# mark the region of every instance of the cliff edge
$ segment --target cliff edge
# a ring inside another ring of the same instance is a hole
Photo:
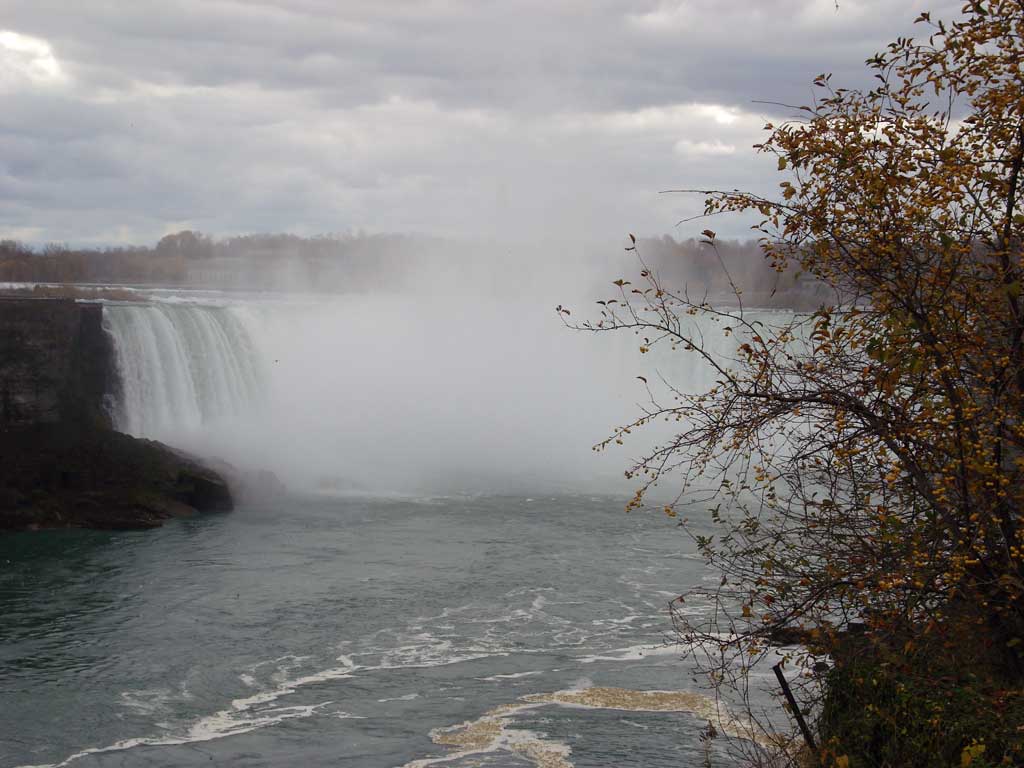
[[[232,495],[225,480],[216,472],[158,442],[138,439],[109,429],[92,429],[55,423],[0,430],[0,531],[66,527],[81,527],[114,529],[158,527],[167,518],[193,515],[199,512],[230,511],[233,507]]]
[[[113,430],[107,407],[119,391],[112,342],[102,327],[102,305],[60,300],[0,297],[0,531],[62,527],[143,528],[158,526],[167,518],[233,509],[232,495],[223,477],[193,458],[157,442],[134,438]]]

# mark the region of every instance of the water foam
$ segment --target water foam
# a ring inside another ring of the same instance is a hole
[[[634,661],[656,656],[681,656],[684,652],[681,645],[676,643],[665,643],[663,644],[641,644],[613,650],[603,654],[598,654],[579,657],[578,662],[586,664],[609,661]]]
[[[22,765],[17,768],[62,768],[91,755],[124,751],[139,747],[176,746],[204,742],[242,734],[290,720],[306,718],[322,713],[334,701],[325,701],[309,705],[271,706],[283,697],[296,693],[300,688],[354,677],[356,673],[398,669],[438,667],[493,656],[508,656],[508,652],[484,652],[445,656],[436,653],[423,655],[421,645],[396,649],[377,665],[358,665],[352,656],[341,654],[336,659],[341,665],[312,673],[291,677],[285,673],[300,666],[307,656],[286,656],[253,665],[251,672],[270,664],[282,662],[271,677],[278,684],[270,689],[232,700],[229,707],[199,719],[178,735],[140,737],[119,741],[106,746],[86,748],[56,763]],[[333,716],[345,719],[362,719],[360,715],[338,711]],[[249,687],[256,683],[253,674],[245,673],[239,677]],[[395,700],[410,700],[418,695],[412,694]]]
[[[522,756],[540,768],[574,768],[568,758],[571,753],[570,746],[549,739],[546,735],[523,729],[512,730],[507,727],[513,722],[512,716],[522,711],[535,708],[541,705],[520,700],[512,704],[503,705],[488,711],[478,719],[431,731],[430,735],[435,744],[456,748],[455,751],[438,757],[416,759],[405,764],[400,768],[425,768],[429,766],[449,763],[466,757],[508,752]]]
[[[481,681],[494,682],[505,680],[511,680],[542,675],[546,672],[542,670],[536,670],[532,671],[506,674],[498,674],[486,677],[476,678]]]
[[[525,758],[538,768],[573,768],[571,747],[540,733],[511,727],[515,722],[515,716],[525,711],[547,706],[558,706],[573,709],[597,709],[639,712],[682,712],[712,723],[722,733],[766,747],[777,747],[776,741],[749,722],[733,715],[722,702],[703,694],[688,691],[635,690],[607,687],[595,687],[586,679],[581,686],[554,692],[524,695],[514,702],[491,709],[476,719],[432,731],[430,735],[434,743],[455,749],[443,755],[406,762],[401,768],[426,768],[433,765],[450,764],[468,757],[507,752]],[[644,725],[629,723],[645,729]]]
[[[205,742],[241,734],[280,723],[288,720],[309,717],[322,711],[334,702],[326,701],[308,705],[273,706],[280,698],[294,693],[300,688],[314,684],[350,678],[356,667],[348,657],[342,656],[338,659],[343,665],[307,675],[282,680],[275,688],[231,700],[230,706],[199,719],[178,735],[141,737],[119,741],[107,746],[86,748],[57,763],[19,766],[22,768],[62,768],[86,756],[122,751],[145,746],[153,747],[182,745]],[[335,712],[338,717],[353,718],[358,716],[345,712]],[[279,671],[294,668],[294,665],[279,667]],[[282,657],[279,661],[286,659],[294,660],[298,657]]]

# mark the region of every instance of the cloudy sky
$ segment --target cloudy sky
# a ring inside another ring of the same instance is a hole
[[[691,236],[701,225],[674,226],[697,207],[694,200],[657,194],[662,189],[698,186],[768,188],[775,168],[751,151],[765,119],[777,119],[781,109],[757,101],[804,103],[811,97],[810,79],[829,70],[843,83],[864,83],[862,61],[898,34],[913,32],[912,20],[923,8],[950,19],[959,3],[937,0],[827,0],[0,0],[0,238],[101,244],[153,242],[165,233],[191,227],[207,233],[397,231],[448,235],[583,238],[619,236],[626,232]]]

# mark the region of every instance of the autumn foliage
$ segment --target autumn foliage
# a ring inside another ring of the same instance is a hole
[[[829,305],[796,316],[751,312],[738,289],[732,306],[715,306],[666,281],[642,260],[639,284],[620,281],[618,294],[603,303],[600,318],[573,327],[596,331],[635,331],[645,351],[662,347],[701,357],[716,373],[716,385],[701,394],[652,385],[650,401],[636,422],[620,427],[605,446],[657,421],[679,424],[678,432],[629,469],[641,485],[630,507],[645,505],[655,486],[679,492],[663,507],[669,515],[695,518],[688,527],[707,559],[723,573],[720,590],[684,599],[711,599],[715,619],[698,625],[680,614],[680,631],[714,661],[713,680],[732,683],[779,636],[805,636],[812,652],[832,658],[832,671],[802,692],[822,736],[813,764],[878,765],[1024,764],[1024,389],[1024,217],[1020,204],[1024,155],[1024,4],[1015,0],[969,2],[954,23],[919,16],[920,37],[899,39],[866,63],[876,78],[871,90],[846,90],[824,75],[815,80],[818,98],[789,121],[769,126],[758,151],[775,156],[782,179],[777,197],[704,190],[707,215],[755,211],[764,255],[779,270],[799,269],[831,288]],[[726,347],[707,336],[712,322],[733,342]],[[715,526],[711,533],[697,521],[710,507]]]

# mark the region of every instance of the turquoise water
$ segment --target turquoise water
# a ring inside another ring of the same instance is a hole
[[[678,647],[664,644],[672,631],[666,608],[671,597],[709,577],[686,537],[665,517],[624,513],[621,499],[583,496],[539,497],[370,498],[319,496],[262,506],[246,505],[231,514],[170,522],[163,529],[141,532],[55,531],[0,537],[0,765],[101,766],[319,766],[490,765],[661,766],[702,765],[706,754],[698,735],[707,720],[699,711],[646,712],[622,704],[584,707],[545,703],[523,707],[522,696],[606,686],[635,690],[701,691]],[[501,705],[518,705],[470,746],[443,729],[478,720]],[[728,765],[727,738],[711,742],[711,765]]]

